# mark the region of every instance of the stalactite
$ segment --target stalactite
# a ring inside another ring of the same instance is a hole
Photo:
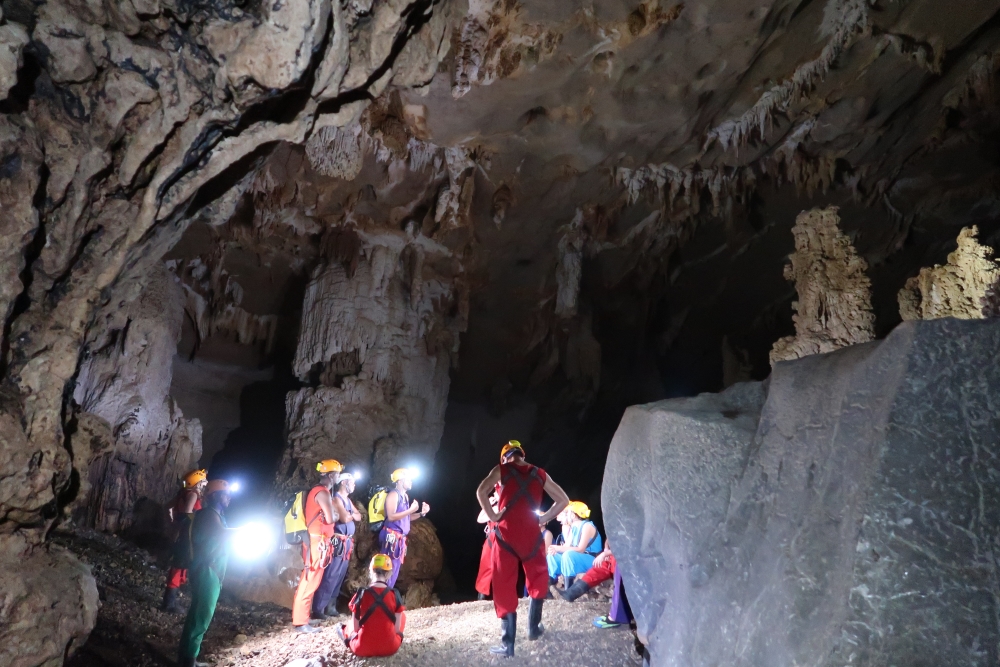
[[[870,29],[869,18],[869,6],[872,0],[833,0],[826,13],[823,30],[830,38],[817,59],[799,65],[790,78],[766,91],[751,108],[738,119],[725,121],[709,132],[706,138],[706,147],[717,140],[726,152],[731,148],[738,149],[749,141],[756,132],[761,139],[765,138],[775,113],[786,110],[788,106],[810,90],[826,76],[834,62],[859,34],[865,33]]]

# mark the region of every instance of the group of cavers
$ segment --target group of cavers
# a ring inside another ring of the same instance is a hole
[[[593,620],[596,627],[613,628],[632,620],[613,555],[601,538],[585,504],[570,499],[545,471],[526,462],[522,445],[513,439],[502,447],[499,463],[481,483],[476,491],[487,533],[476,586],[482,600],[490,594],[502,626],[501,643],[489,649],[496,656],[514,656],[519,585],[518,574],[523,571],[528,605],[528,640],[537,640],[543,635],[542,610],[544,600],[557,595],[571,602],[606,580],[615,579],[611,613]],[[169,511],[178,535],[161,608],[179,614],[178,590],[188,583],[191,600],[177,651],[180,667],[197,667],[202,641],[214,615],[228,561],[231,530],[224,516],[234,490],[226,480],[208,480],[204,469],[190,472]],[[319,632],[309,621],[333,616],[354,546],[355,524],[362,518],[350,498],[357,480],[335,459],[318,462],[319,483],[297,497],[286,518],[286,538],[301,545],[304,566],[293,601],[292,623],[297,633]],[[357,591],[349,603],[350,621],[335,628],[349,650],[362,658],[394,655],[402,644],[406,618],[402,596],[394,587],[404,560],[411,520],[427,515],[431,507],[409,498],[414,472],[402,467],[391,474],[392,487],[381,491],[378,503],[369,503],[369,522],[379,533],[379,551],[369,563],[370,585]],[[547,530],[547,525],[558,518],[562,529],[557,537]],[[546,512],[540,510],[545,494],[554,502]],[[298,530],[289,531],[289,521],[297,521]]]

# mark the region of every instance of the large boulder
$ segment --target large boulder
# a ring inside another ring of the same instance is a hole
[[[650,649],[653,665],[758,667],[871,665],[948,666],[996,665],[1000,659],[1000,602],[994,546],[1000,542],[1000,499],[996,445],[1000,431],[1000,366],[995,362],[1000,343],[1000,322],[944,320],[903,323],[884,340],[775,365],[758,425],[752,426],[763,386],[741,384],[720,395],[666,401],[628,409],[612,442],[602,491],[605,520],[643,641]]]
[[[0,536],[0,665],[7,667],[49,667],[60,665],[85,642],[95,624],[100,602],[96,584],[89,567],[68,551],[55,545],[32,545],[19,534]]]

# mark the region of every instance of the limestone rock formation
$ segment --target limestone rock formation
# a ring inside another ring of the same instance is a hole
[[[111,427],[114,439],[113,451],[99,456],[88,464],[91,493],[87,500],[87,523],[102,530],[115,532],[132,526],[134,506],[141,500],[164,504],[176,492],[178,481],[201,457],[201,427],[197,421],[186,420],[169,395],[173,363],[183,315],[183,295],[173,276],[160,264],[140,294],[130,303],[124,295],[115,301],[116,309],[108,312],[101,328],[95,327],[75,386],[74,399],[83,411],[106,421]],[[91,455],[93,448],[92,440],[80,442],[83,455]]]
[[[351,466],[360,465],[383,484],[392,470],[408,463],[403,456],[428,461],[436,449],[442,431],[449,384],[448,370],[465,322],[464,294],[454,279],[461,269],[444,247],[419,235],[415,238],[387,235],[368,238],[369,246],[355,248],[345,262],[333,261],[319,266],[306,290],[302,322],[294,369],[300,380],[315,382],[318,386],[290,394],[287,403],[288,445],[281,465],[279,483],[303,486],[316,461],[333,456]],[[450,273],[441,272],[444,267],[453,267]]]
[[[52,545],[32,549],[23,537],[14,535],[0,540],[0,589],[3,593],[0,608],[0,664],[11,667],[30,667],[61,664],[65,657],[73,654],[85,641],[96,621],[99,604],[98,591],[89,567],[65,549]]]
[[[798,299],[793,305],[796,335],[777,340],[770,354],[771,363],[827,352],[874,339],[874,316],[871,305],[871,282],[865,274],[867,263],[858,256],[848,237],[840,231],[836,206],[800,213],[792,230],[795,240],[795,250],[784,272],[785,278],[795,283]]]
[[[903,320],[935,319],[945,317],[954,317],[962,319],[978,319],[984,317],[984,298],[989,290],[1000,278],[1000,267],[991,257],[994,250],[977,242],[978,228],[973,226],[961,230],[957,238],[958,248],[948,255],[947,264],[921,269],[919,275],[909,279],[898,295],[900,314]]]
[[[666,401],[628,409],[613,440],[605,474],[602,503],[608,535],[620,563],[641,638],[651,650],[653,665],[726,665],[760,667],[790,664],[990,665],[998,661],[997,596],[992,552],[980,547],[998,540],[1000,496],[991,481],[1000,421],[992,397],[1000,386],[1000,373],[993,362],[1000,339],[1000,322],[944,320],[900,324],[885,340],[777,365],[768,381],[759,423],[755,423],[762,397],[761,385],[738,385],[720,395]]]

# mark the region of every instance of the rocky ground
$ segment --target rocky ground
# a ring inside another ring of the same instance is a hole
[[[336,621],[327,621],[320,632],[306,637],[291,631],[288,611],[276,605],[247,603],[224,593],[205,642],[201,659],[217,667],[321,667],[370,665],[399,666],[419,665],[460,667],[497,664],[486,649],[498,639],[499,625],[490,602],[471,602],[416,610],[408,613],[405,643],[398,654],[388,659],[358,659],[351,655],[335,635]],[[71,549],[93,568],[102,602],[97,625],[84,647],[67,663],[68,667],[172,667],[184,617],[158,611],[165,572],[153,555],[113,536],[87,531],[57,532],[55,541]],[[520,609],[516,658],[506,665],[555,665],[571,662],[576,667],[616,667],[642,664],[629,629],[599,630],[590,625],[593,617],[607,612],[607,599],[589,597],[572,604],[553,600],[546,604],[544,619],[547,634],[538,642],[526,642],[526,600]]]

